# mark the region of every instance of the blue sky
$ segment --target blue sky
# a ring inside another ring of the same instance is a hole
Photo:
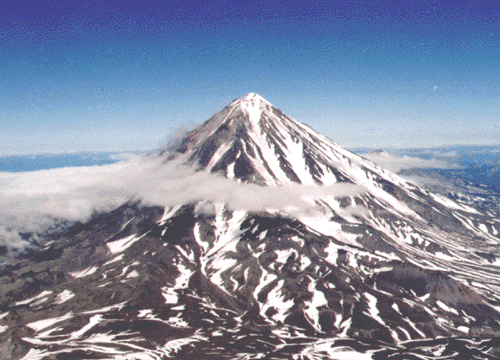
[[[457,144],[499,144],[500,134],[500,45],[499,4],[495,1],[378,1],[374,2],[342,1],[147,1],[14,1],[6,0],[0,4],[0,155],[13,154],[85,151],[129,151],[155,148],[175,127],[200,124],[234,99],[251,92],[258,93],[289,115],[348,147],[422,147]]]

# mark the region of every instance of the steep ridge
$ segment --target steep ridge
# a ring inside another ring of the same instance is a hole
[[[42,251],[1,271],[0,357],[31,359],[112,359],[215,358],[240,359],[277,358],[315,359],[354,356],[377,359],[394,358],[498,358],[500,326],[500,280],[499,221],[486,213],[425,190],[349,151],[287,116],[257,94],[250,94],[233,102],[195,130],[187,134],[178,148],[151,153],[168,161],[180,156],[200,171],[215,173],[235,181],[297,194],[309,206],[252,211],[232,208],[228,203],[201,201],[164,208],[148,207],[130,202],[111,212],[97,215],[91,220],[48,242]]]

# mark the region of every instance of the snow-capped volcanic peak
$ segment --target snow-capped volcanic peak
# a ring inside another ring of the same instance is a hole
[[[271,105],[269,102],[258,94],[250,92],[240,99],[236,100],[242,102],[248,102],[248,101],[265,103],[266,104]]]
[[[342,153],[346,151],[330,140],[292,119],[257,94],[249,93],[241,99],[237,99],[202,125],[187,135],[179,151],[190,155],[190,160],[197,163],[208,171],[225,173],[228,178],[234,178],[242,181],[270,185],[281,185],[289,183],[316,184],[330,184],[347,179],[331,163],[345,160],[349,162]],[[353,157],[357,156],[349,153]]]
[[[258,127],[259,122],[261,118],[263,111],[271,112],[273,105],[259,95],[254,93],[249,93],[242,98],[236,101],[231,105],[236,106],[240,106],[247,115],[249,120],[251,124]]]
[[[271,103],[259,95],[255,93],[249,93],[243,97],[242,98],[235,101],[236,104],[236,102],[248,104],[248,103],[262,107],[263,106],[273,106]]]
[[[270,116],[274,107],[272,104],[259,95],[255,93],[249,93],[243,97],[232,102],[229,107],[233,108],[238,112],[242,112],[246,120],[248,121],[246,125],[247,125],[248,130],[253,130],[257,131],[262,125],[261,120],[264,115]]]

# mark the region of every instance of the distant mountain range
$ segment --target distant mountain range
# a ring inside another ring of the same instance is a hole
[[[37,247],[4,265],[0,273],[0,357],[8,359],[310,359],[500,359],[500,220],[492,209],[482,210],[465,198],[453,200],[409,181],[344,148],[306,126],[295,121],[255,93],[236,100],[174,145],[150,153],[143,158],[158,165],[151,172],[151,177],[165,168],[176,172],[175,163],[190,168],[192,177],[207,180],[203,199],[184,194],[189,199],[162,208],[136,198],[109,212],[97,213],[88,222],[37,239]],[[168,192],[157,192],[157,197],[168,196]]]

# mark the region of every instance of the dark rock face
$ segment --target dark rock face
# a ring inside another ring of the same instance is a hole
[[[408,359],[497,359],[500,354],[500,287],[498,222],[494,217],[416,186],[346,150],[290,118],[257,95],[251,94],[233,103],[186,137],[177,149],[200,171],[216,172],[236,181],[268,186],[282,186],[324,194],[311,200],[314,211],[291,211],[271,209],[260,211],[233,210],[223,203],[190,203],[168,208],[149,207],[129,202],[110,213],[96,214],[88,223],[78,224],[50,239],[55,240],[39,251],[4,267],[0,273],[0,357],[7,359],[252,359],[321,359],[325,358]],[[325,192],[327,188],[340,186],[362,187],[363,191]],[[159,152],[156,156],[174,159],[176,154]],[[209,206],[211,211],[198,210]]]

